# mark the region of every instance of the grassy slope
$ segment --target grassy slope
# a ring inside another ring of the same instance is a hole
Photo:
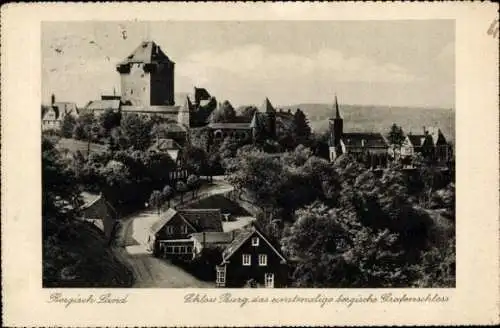
[[[447,139],[451,140],[455,140],[455,112],[450,109],[433,109],[401,107],[386,107],[370,106],[348,105],[339,105],[344,119],[344,131],[348,132],[361,131],[369,131],[387,133],[393,122],[403,127],[405,133],[422,134],[422,126],[438,126],[442,131]],[[282,107],[285,109],[289,108],[293,109],[300,108],[307,114],[312,127],[315,131],[322,132],[326,130],[328,126],[328,119],[334,115],[331,104],[297,104],[299,105],[286,106]]]
[[[57,144],[57,149],[67,149],[71,152],[74,153],[79,150],[84,156],[87,154],[87,150],[88,144],[86,141],[77,140],[75,139],[61,138]],[[90,143],[90,149],[91,153],[101,153],[106,150],[106,146],[94,143]]]
[[[55,270],[56,274],[51,277],[44,276],[44,287],[128,287],[132,285],[133,281],[132,274],[129,269],[117,260],[102,233],[95,227],[90,224],[83,222],[73,222],[71,227],[65,234],[65,238],[61,237],[53,248],[48,251],[44,252],[44,264],[52,266]],[[68,273],[65,279],[61,273],[62,269]]]

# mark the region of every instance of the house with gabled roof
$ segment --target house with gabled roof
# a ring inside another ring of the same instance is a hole
[[[216,268],[216,285],[219,287],[241,287],[250,282],[256,285],[268,288],[281,287],[286,287],[288,279],[288,261],[280,250],[255,224],[251,224],[240,231],[232,241],[227,245],[222,254],[222,261]]]
[[[42,131],[51,130],[58,130],[61,128],[63,120],[67,115],[72,116],[75,118],[78,116],[78,110],[76,104],[71,102],[55,102],[55,95],[52,95],[51,99],[51,105],[47,107],[45,111],[43,111],[42,116]]]
[[[402,158],[412,157],[418,154],[422,154],[422,156],[442,162],[450,161],[451,155],[451,147],[440,129],[436,127],[430,127],[428,128],[424,127],[424,134],[413,134],[411,133],[406,136],[401,148],[401,154]]]
[[[175,257],[185,257],[188,259],[193,259],[193,242],[190,238],[190,234],[201,232],[222,232],[222,215],[220,209],[182,209],[176,210],[171,208],[162,214],[159,220],[151,226],[149,237],[149,247],[153,250],[154,254]]]

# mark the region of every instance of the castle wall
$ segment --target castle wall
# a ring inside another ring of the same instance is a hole
[[[150,105],[175,105],[174,94],[174,64],[170,62],[157,64],[155,71],[150,74],[151,90]]]
[[[121,74],[121,88],[122,102],[126,103],[130,102],[131,105],[136,106],[151,106],[150,97],[150,81],[151,77],[149,73],[145,72],[143,68],[143,64],[139,63],[130,63],[130,72],[127,74]]]

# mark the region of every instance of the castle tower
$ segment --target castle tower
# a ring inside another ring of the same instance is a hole
[[[157,106],[174,105],[174,69],[175,63],[169,59],[157,44],[152,41],[144,41],[125,60],[118,64],[116,68],[121,77],[121,100],[125,105],[140,106]]]
[[[343,133],[343,119],[341,116],[338,104],[337,96],[335,94],[335,102],[334,106],[335,112],[335,116],[334,118],[330,118],[330,122],[329,126],[330,130],[330,142],[331,146],[337,147],[341,144],[340,143]]]

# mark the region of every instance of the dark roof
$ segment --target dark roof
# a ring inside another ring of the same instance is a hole
[[[80,213],[88,219],[102,219],[107,216],[111,218],[116,219],[117,215],[116,211],[112,205],[108,202],[105,199],[102,195],[98,195],[93,199],[89,199],[92,197],[86,195],[82,195],[82,197],[86,203],[80,207]]]
[[[235,238],[227,247],[224,251],[223,254],[223,260],[227,260],[255,233],[255,229],[253,228],[249,228],[241,231],[237,234]]]
[[[162,229],[164,225],[170,221],[177,213],[178,212],[174,209],[170,208],[160,216],[160,220],[156,222],[152,225],[150,229],[153,234],[157,233]]]
[[[410,141],[413,146],[422,146],[425,140],[426,136],[424,135],[408,135],[408,137]]]
[[[154,41],[144,41],[125,59],[120,63],[120,65],[132,63],[153,63],[160,62],[171,61],[161,49]]]
[[[250,124],[248,123],[210,123],[208,126],[209,128],[214,129],[242,129],[247,130],[251,128]]]
[[[387,143],[385,139],[381,133],[364,133],[366,132],[359,133],[356,132],[352,133],[343,133],[342,139],[346,147],[353,147],[360,148],[364,147],[369,148],[384,148],[388,147]]]
[[[286,259],[278,247],[274,245],[270,242],[268,237],[264,235],[264,233],[254,224],[252,224],[239,231],[235,238],[226,248],[223,253],[223,261],[227,261],[240,247],[244,245],[247,240],[255,234],[258,234],[275,252],[275,253],[285,261]]]
[[[177,211],[179,214],[193,225],[198,232],[208,231],[223,232],[222,223],[222,217],[220,209],[182,209]]]

